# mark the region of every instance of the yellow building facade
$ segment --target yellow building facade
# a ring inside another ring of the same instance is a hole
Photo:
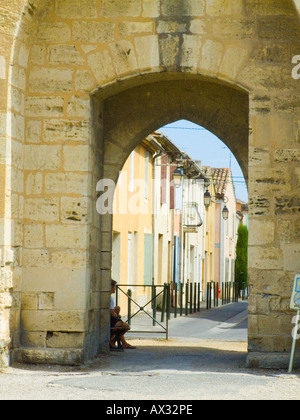
[[[136,299],[141,303],[147,299],[150,289],[145,287],[139,287],[142,285],[148,286],[152,284],[153,237],[153,193],[152,195],[154,167],[153,152],[149,146],[148,149],[146,140],[132,152],[126,162],[120,174],[116,188],[114,197],[113,212],[113,233],[112,256],[112,278],[116,280],[125,293],[130,288],[134,300]],[[127,311],[128,299],[122,291],[119,291],[117,301],[120,306],[124,309],[123,314]]]
[[[216,205],[215,200],[212,200],[210,207],[206,208],[205,221],[205,258],[203,268],[203,288],[204,294],[207,289],[207,283],[215,280],[215,230],[216,228],[215,224],[216,216]],[[213,184],[210,184],[208,189],[212,197],[215,196],[215,188]],[[212,174],[208,173],[207,175],[209,176]]]

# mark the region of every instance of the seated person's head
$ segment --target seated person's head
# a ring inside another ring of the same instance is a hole
[[[117,282],[115,280],[111,279],[111,294],[114,294],[116,291]]]

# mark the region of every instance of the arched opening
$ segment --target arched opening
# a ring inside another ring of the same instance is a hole
[[[120,173],[114,196],[112,230],[112,278],[118,283],[115,304],[121,307],[122,314],[129,322],[132,329],[128,334],[130,339],[152,337],[157,338],[164,334],[173,341],[179,338],[187,341],[214,336],[206,327],[207,318],[222,323],[222,316],[238,319],[226,332],[216,329],[215,338],[220,334],[224,340],[247,341],[247,265],[236,273],[236,246],[240,224],[247,230],[247,210],[248,196],[245,180],[243,194],[235,191],[242,183],[242,173],[230,150],[218,139],[205,129],[187,121],[182,120],[161,128],[148,136],[131,152]],[[178,322],[174,319],[188,315],[190,319]],[[207,149],[211,149],[214,158],[209,162]],[[220,306],[235,303],[230,308],[218,310]],[[205,313],[204,309],[219,311],[217,317],[213,312]],[[212,199],[210,204],[205,201],[207,192]],[[169,135],[169,130],[178,130],[177,135]],[[181,172],[179,184],[174,178]],[[233,328],[238,329],[238,334],[233,333]],[[153,340],[145,342],[153,345]],[[135,343],[143,345],[144,341]],[[246,200],[241,202],[238,198]]]
[[[97,118],[95,136],[99,139],[103,152],[100,179],[110,179],[116,183],[120,172],[131,153],[147,136],[161,127],[178,120],[185,119],[201,126],[218,136],[230,149],[237,159],[246,179],[248,179],[248,165],[249,101],[248,94],[239,88],[229,86],[210,80],[184,77],[166,74],[157,81],[150,81],[126,90],[122,88],[120,92],[108,97],[96,95],[94,99],[94,107]],[[113,219],[112,214],[101,215],[101,269],[103,284],[106,305],[109,307],[112,252],[113,246],[120,247],[120,238],[113,230]],[[107,340],[109,332],[109,321],[104,311],[100,323],[105,333],[100,340],[103,346],[107,345]],[[126,238],[131,245],[132,255],[134,255],[134,231]],[[134,266],[130,272],[134,277]]]

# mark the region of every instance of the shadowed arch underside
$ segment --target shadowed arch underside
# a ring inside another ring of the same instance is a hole
[[[104,177],[111,177],[116,181],[120,168],[115,165],[118,152],[122,166],[128,156],[138,143],[149,134],[164,125],[180,119],[187,119],[209,130],[222,140],[231,150],[237,159],[244,173],[245,178],[248,179],[248,144],[249,122],[249,98],[247,93],[238,89],[234,88],[199,77],[190,78],[179,75],[165,74],[165,80],[145,84],[122,92],[104,100],[103,105],[104,149]],[[198,145],[201,151],[201,144]]]

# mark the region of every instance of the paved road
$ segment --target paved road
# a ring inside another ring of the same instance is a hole
[[[229,341],[247,341],[248,311],[247,302],[240,302],[233,305],[228,305],[208,310],[203,310],[199,313],[177,319],[170,322],[170,338],[178,338],[190,340],[193,339],[213,339]]]
[[[102,356],[93,362],[78,368],[68,368],[45,366],[31,366],[17,365],[10,368],[0,375],[0,400],[8,399],[103,400],[149,400],[153,401],[176,400],[226,400],[299,399],[300,382],[298,375],[287,375],[286,372],[250,370],[245,367],[247,352],[247,320],[246,315],[247,307],[244,302],[208,311],[204,311],[200,314],[171,320],[170,325],[170,340],[148,338],[131,341],[139,347],[135,350],[128,350],[123,353],[113,353],[108,356]]]

